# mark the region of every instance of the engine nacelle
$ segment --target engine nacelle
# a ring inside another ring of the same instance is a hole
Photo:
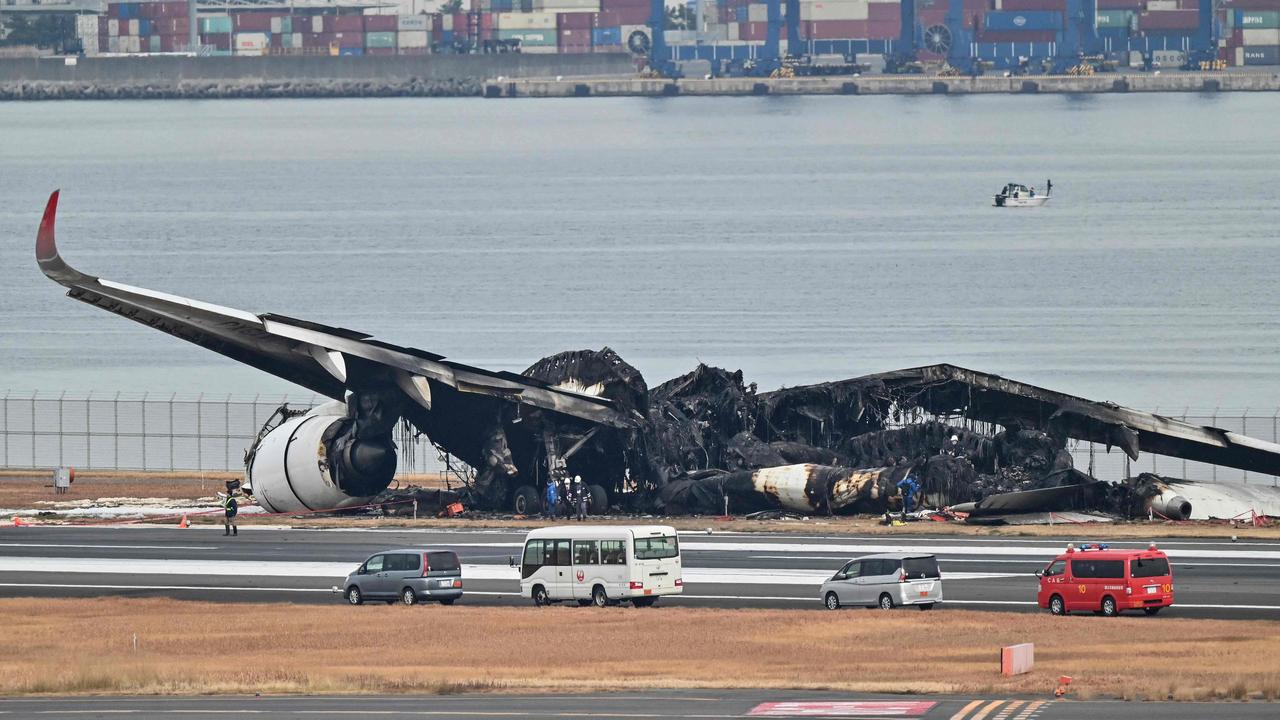
[[[305,414],[288,418],[263,436],[250,452],[246,468],[247,486],[259,505],[269,512],[294,512],[343,508],[364,504],[390,484],[396,468],[395,449],[390,437],[358,438],[354,422],[349,416],[347,406],[340,402],[332,402],[313,409]]]

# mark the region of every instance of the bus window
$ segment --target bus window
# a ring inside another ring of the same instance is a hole
[[[617,540],[605,540],[599,542],[602,563],[608,565],[621,565],[626,564],[626,560],[623,541]]]
[[[635,559],[640,560],[673,558],[678,556],[678,542],[675,536],[662,536],[660,537],[635,538]]]
[[[599,553],[596,541],[573,541],[574,565],[592,565],[599,564]]]
[[[571,566],[571,559],[570,540],[564,540],[547,541],[550,545],[553,541],[555,545],[555,565],[564,566]]]
[[[521,569],[523,578],[531,577],[544,563],[544,542],[541,540],[531,540],[526,543]]]

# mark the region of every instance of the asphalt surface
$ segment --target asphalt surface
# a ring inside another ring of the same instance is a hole
[[[145,697],[0,699],[0,714],[24,717],[147,717],[220,718],[241,715],[260,717],[470,717],[534,719],[543,718],[713,718],[774,717],[917,718],[924,720],[1055,720],[1086,718],[1093,720],[1201,720],[1207,717],[1227,717],[1245,720],[1277,717],[1278,707],[1273,703],[1195,703],[1051,700],[1043,698],[851,695],[847,694],[752,690],[742,691],[699,690],[577,695],[523,695],[391,696],[334,697]]]
[[[224,537],[220,527],[167,528],[150,526],[108,527],[32,526],[0,529],[0,597],[165,596],[198,600],[334,603],[342,600],[330,590],[368,555],[387,548],[421,546],[456,550],[464,565],[465,603],[523,605],[516,572],[507,566],[507,557],[520,554],[523,531],[447,530],[297,530],[242,527],[239,537]],[[762,607],[821,610],[817,585],[850,557],[874,552],[916,550],[937,553],[943,574],[945,602],[941,608],[988,609],[1043,612],[1034,605],[1037,581],[1033,574],[1071,542],[1106,538],[991,538],[865,537],[681,532],[685,594],[663,598],[659,606]],[[1167,617],[1280,618],[1280,543],[1156,538],[1158,546],[1170,554],[1175,576],[1175,604],[1151,622]],[[1116,541],[1112,547],[1145,547],[1146,542]]]

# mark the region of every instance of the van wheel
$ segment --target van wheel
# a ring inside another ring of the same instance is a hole
[[[543,607],[550,604],[550,599],[544,587],[540,585],[536,585],[532,590],[531,596],[535,606]]]
[[[1049,607],[1051,614],[1060,616],[1067,614],[1064,602],[1061,596],[1057,595],[1053,595],[1050,600]]]
[[[933,609],[933,603],[925,603],[918,606],[921,611],[927,611]]]
[[[517,488],[514,494],[512,502],[512,509],[516,514],[527,515],[532,515],[537,513],[541,508],[541,501],[538,491],[531,486],[524,485]]]
[[[404,605],[409,606],[414,605],[417,601],[417,596],[413,589],[406,587],[401,592],[400,598]]]
[[[1109,617],[1115,617],[1118,613],[1116,602],[1111,596],[1105,596],[1102,602],[1101,610],[1103,615]]]
[[[364,600],[363,596],[360,590],[357,586],[350,586],[346,592],[346,598],[350,605],[359,605],[363,604]]]
[[[1148,607],[1144,608],[1144,613],[1149,616],[1153,616],[1158,614],[1163,607]]]
[[[825,606],[830,610],[837,610],[841,606],[837,595],[833,592],[828,592],[824,599]]]
[[[893,609],[894,605],[893,601],[890,595],[886,593],[882,593],[879,598],[879,608],[883,610],[889,610]]]
[[[593,587],[591,600],[594,605],[599,608],[602,608],[607,606],[609,602],[606,592],[603,586],[597,585]]]

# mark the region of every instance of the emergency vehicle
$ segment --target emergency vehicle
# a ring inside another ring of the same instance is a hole
[[[1069,544],[1065,553],[1057,557],[1045,569],[1035,572],[1039,580],[1038,605],[1056,615],[1064,615],[1072,611],[1089,611],[1108,616],[1114,616],[1125,610],[1142,610],[1148,615],[1155,615],[1163,608],[1173,604],[1173,579],[1168,557],[1152,543],[1146,550],[1111,549],[1105,544],[1084,544],[1077,548]]]

